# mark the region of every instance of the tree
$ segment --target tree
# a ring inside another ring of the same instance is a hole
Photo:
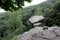
[[[5,10],[7,11],[10,10],[8,11],[19,10],[17,9],[22,8],[23,5],[24,7],[24,1],[31,2],[31,0],[0,0],[0,7]]]

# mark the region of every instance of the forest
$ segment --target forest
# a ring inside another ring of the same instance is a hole
[[[41,4],[29,6],[30,7],[25,7],[25,8],[14,11],[11,12],[11,11],[4,12],[0,13],[0,40],[18,40],[16,39],[17,35],[21,34],[29,30],[30,29],[31,29],[28,22],[28,19],[32,16],[39,15],[37,16],[43,15],[45,17],[44,22],[45,25],[50,27],[54,25],[60,26],[60,0],[48,0],[41,3]]]

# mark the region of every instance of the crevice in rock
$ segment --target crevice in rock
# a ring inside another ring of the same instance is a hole
[[[60,37],[60,36],[59,34],[58,36],[54,30],[52,30],[56,35],[58,37]]]

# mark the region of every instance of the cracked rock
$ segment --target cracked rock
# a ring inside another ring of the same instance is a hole
[[[20,35],[18,35],[17,40],[60,40],[60,27],[54,28],[52,30],[46,29],[48,30],[43,30],[43,26],[42,28],[40,27],[37,27],[33,28],[30,30]],[[50,27],[49,26],[49,28],[50,28]]]
[[[60,27],[58,28],[54,28],[54,30],[53,31],[57,34],[55,35],[60,36]]]

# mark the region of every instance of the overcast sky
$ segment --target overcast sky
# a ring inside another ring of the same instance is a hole
[[[32,0],[32,2],[31,3],[25,2],[25,7],[38,4],[47,0]]]
[[[47,0],[32,0],[32,2],[31,3],[25,2],[25,6],[23,7],[28,7],[29,6],[38,4]],[[5,11],[2,9],[1,8],[0,13]]]

